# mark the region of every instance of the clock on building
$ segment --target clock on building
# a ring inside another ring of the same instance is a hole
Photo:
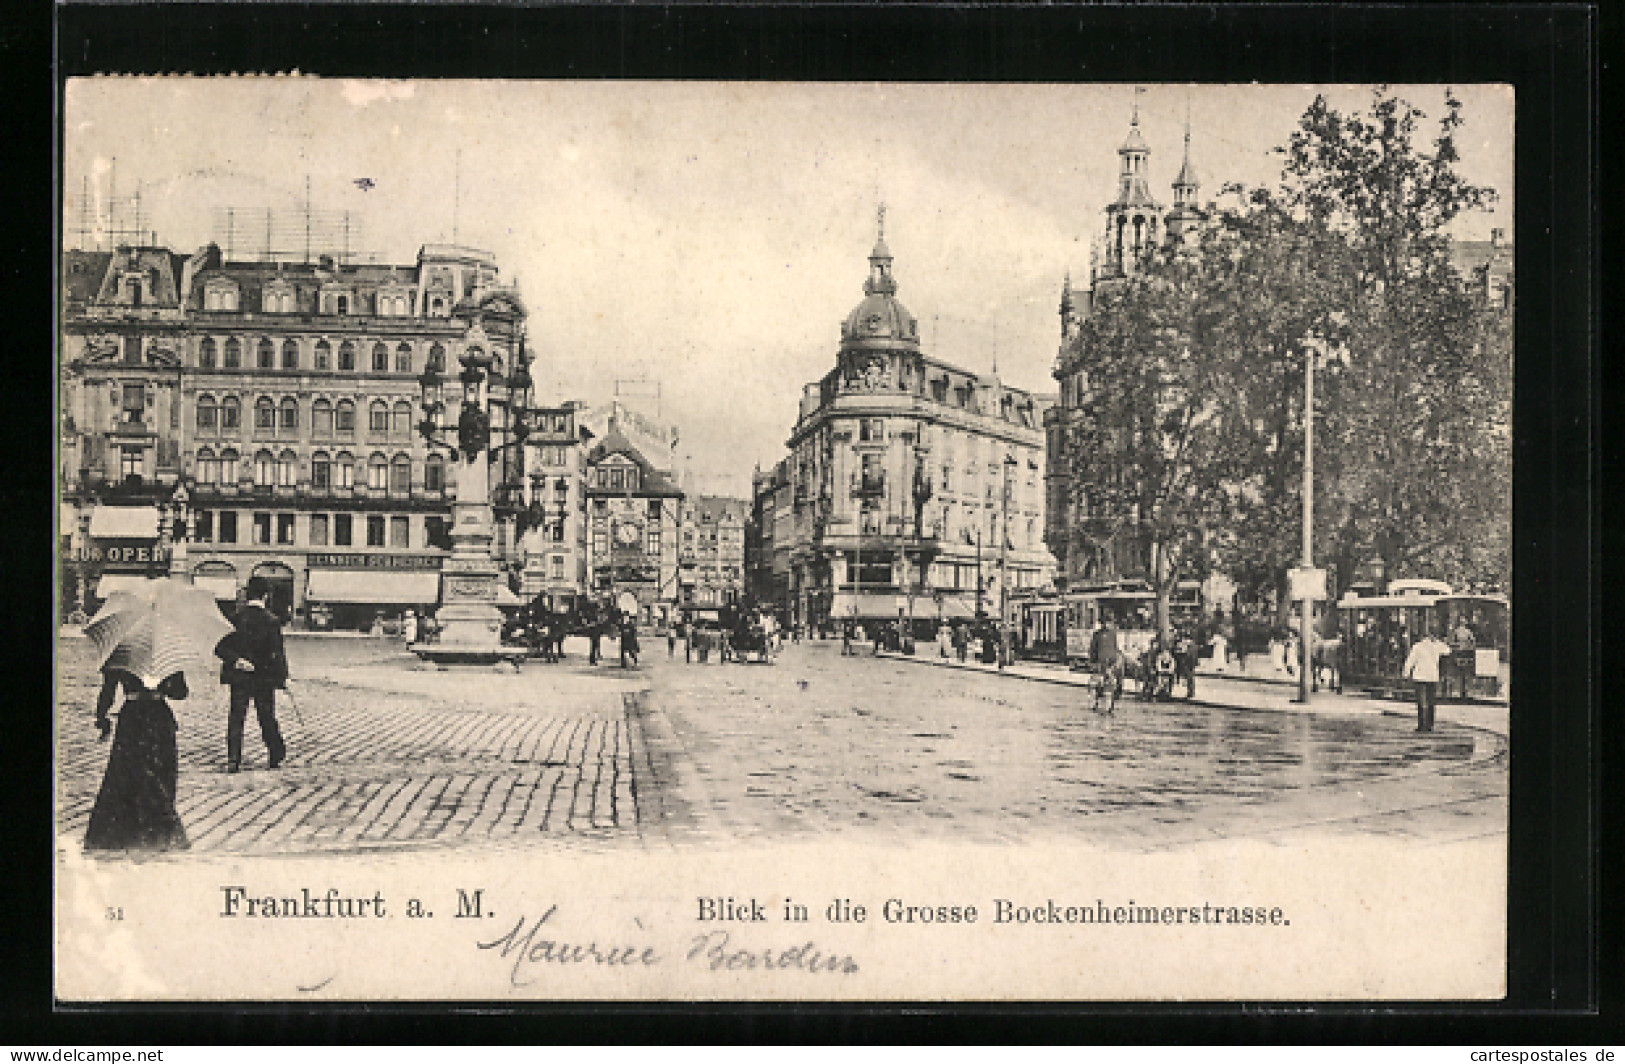
[[[871,313],[865,320],[865,326],[868,332],[877,333],[881,331],[883,320],[882,315],[875,313]]]
[[[635,547],[639,541],[639,526],[629,522],[618,524],[616,530],[616,540],[623,547]]]

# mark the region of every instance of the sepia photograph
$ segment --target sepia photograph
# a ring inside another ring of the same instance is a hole
[[[70,77],[63,96],[56,406],[55,992],[60,1001],[733,1000],[1500,1000],[1507,992],[1515,264],[1514,89],[1504,84],[951,83],[340,79],[290,75]]]

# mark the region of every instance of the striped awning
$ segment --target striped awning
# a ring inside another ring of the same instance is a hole
[[[156,539],[158,532],[159,516],[156,506],[118,506],[100,505],[92,511],[89,534],[93,538],[126,539]]]
[[[311,569],[309,575],[306,596],[307,600],[319,602],[384,605],[433,605],[439,600],[440,578],[439,572],[390,572]]]

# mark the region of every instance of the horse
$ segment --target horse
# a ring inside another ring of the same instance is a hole
[[[1341,636],[1328,639],[1315,635],[1312,642],[1312,651],[1310,676],[1313,690],[1318,690],[1323,683],[1337,693],[1341,693],[1343,688],[1340,664],[1342,641]],[[1323,682],[1323,675],[1330,677]]]

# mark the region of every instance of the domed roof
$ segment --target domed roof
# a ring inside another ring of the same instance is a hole
[[[898,341],[918,345],[918,322],[896,298],[897,285],[891,271],[892,255],[885,242],[882,228],[869,258],[871,271],[864,284],[865,297],[848,316],[842,330],[842,341]]]
[[[893,294],[874,293],[866,296],[850,313],[843,327],[842,336],[843,340],[918,342],[917,321]]]

